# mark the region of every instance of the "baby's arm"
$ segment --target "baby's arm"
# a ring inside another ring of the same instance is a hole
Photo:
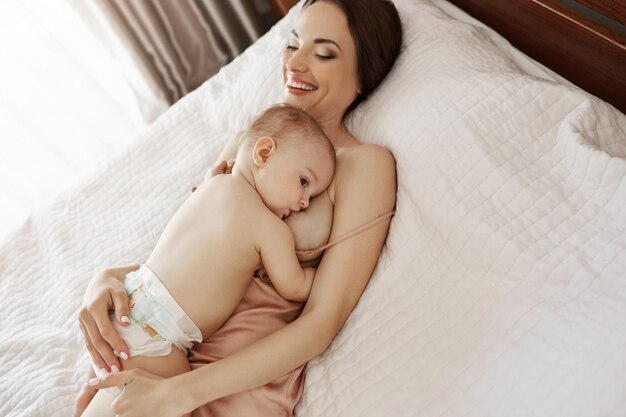
[[[278,293],[285,299],[295,301],[305,301],[308,297],[315,274],[316,268],[310,267],[303,268],[300,264],[296,256],[294,238],[292,233],[288,226],[280,221],[275,224],[275,230],[271,235],[261,246],[261,260],[265,269]]]

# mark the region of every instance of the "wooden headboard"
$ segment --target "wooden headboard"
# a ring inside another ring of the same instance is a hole
[[[447,0],[489,26],[506,38],[517,48],[578,86],[612,104],[626,114],[626,0]]]

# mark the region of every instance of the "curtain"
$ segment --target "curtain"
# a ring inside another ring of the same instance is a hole
[[[106,17],[116,39],[125,49],[116,48],[118,57],[128,62],[127,68],[132,68],[135,73],[130,79],[140,81],[142,85],[133,85],[145,119],[150,122],[167,107],[198,86],[238,55],[268,28],[259,9],[258,2],[247,0],[96,0],[96,4]],[[85,15],[89,13],[83,0],[73,0],[76,7],[82,8]]]
[[[120,150],[145,124],[137,108],[134,95],[113,57],[93,33],[85,22],[65,0],[0,0],[0,160],[0,240],[12,229],[18,226],[32,209],[89,173],[108,156]]]
[[[242,51],[275,22],[276,17],[265,0],[0,0],[0,205],[0,240],[23,221],[31,210],[90,173],[110,155],[121,150],[136,133],[186,93],[194,89]]]

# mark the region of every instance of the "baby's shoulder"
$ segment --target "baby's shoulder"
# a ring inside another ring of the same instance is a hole
[[[263,232],[267,230],[271,231],[281,226],[286,226],[284,222],[279,218],[267,207],[258,193],[254,190],[249,189],[245,189],[240,192],[232,190],[229,196],[228,207],[232,214],[234,219],[244,227]]]

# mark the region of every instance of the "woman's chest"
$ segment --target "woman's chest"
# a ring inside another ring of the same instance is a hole
[[[323,192],[311,200],[308,208],[300,212],[292,213],[285,221],[291,229],[294,235],[296,250],[304,250],[316,248],[322,246],[328,242],[332,226],[333,218],[333,204],[327,192]]]

